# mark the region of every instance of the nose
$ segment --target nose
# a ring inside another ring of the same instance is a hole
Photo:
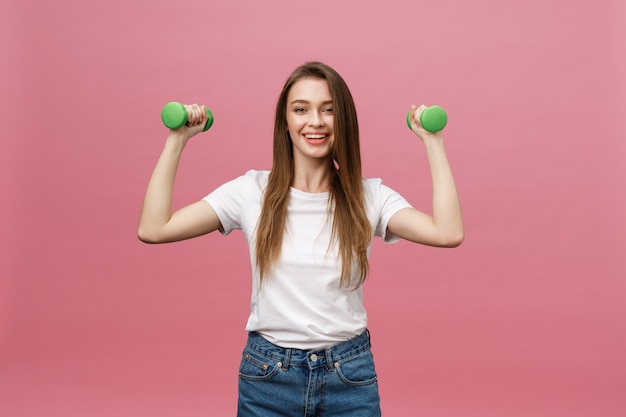
[[[319,112],[315,111],[311,112],[311,116],[309,120],[309,124],[312,126],[317,126],[315,127],[323,126],[324,122],[322,116]]]

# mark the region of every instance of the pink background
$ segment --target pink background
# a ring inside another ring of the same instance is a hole
[[[238,363],[245,339],[250,270],[243,235],[212,236],[165,246],[143,245],[134,235],[144,190],[167,133],[159,119],[160,106],[171,100],[209,104],[216,116],[214,128],[190,142],[180,169],[175,198],[177,206],[195,201],[222,183],[252,168],[269,168],[274,104],[287,74],[306,60],[321,60],[338,69],[353,90],[360,118],[365,176],[380,177],[424,211],[430,208],[430,180],[423,148],[407,129],[403,120],[411,103],[441,104],[451,117],[444,136],[459,187],[466,221],[466,241],[459,249],[447,250],[375,241],[366,293],[385,415],[392,416],[469,417],[626,416],[626,259],[625,132],[623,121],[626,94],[624,54],[626,11],[623,1],[366,1],[338,0],[330,2],[246,1],[69,0],[54,2],[27,0],[0,5],[3,137],[1,165],[0,406],[0,416],[214,416],[235,414]]]

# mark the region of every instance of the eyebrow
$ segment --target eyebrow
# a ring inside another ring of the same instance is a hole
[[[301,99],[296,99],[291,102],[290,105],[302,103],[303,104],[307,104],[311,103],[307,100]],[[332,104],[332,100],[325,100],[327,101],[323,101],[322,104]]]

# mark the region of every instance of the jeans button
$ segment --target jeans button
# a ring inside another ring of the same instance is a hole
[[[316,360],[317,362],[318,358],[316,354],[312,354],[310,357],[311,361],[315,362]]]

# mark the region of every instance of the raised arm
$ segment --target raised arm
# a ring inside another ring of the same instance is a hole
[[[419,115],[426,106],[412,106],[411,126],[416,135],[421,139],[425,147],[430,167],[433,185],[433,214],[429,215],[416,209],[409,208],[401,210],[392,217],[388,223],[388,231],[404,239],[414,242],[432,246],[447,247],[457,247],[464,241],[464,227],[460,203],[457,190],[450,165],[445,150],[442,131],[432,133],[425,130],[419,125]]]
[[[175,130],[171,130],[166,140],[164,148],[151,176],[145,196],[138,227],[138,238],[147,243],[162,243],[182,240],[209,233],[221,227],[220,222],[215,212],[208,203],[200,200],[172,213],[172,200],[175,177],[182,153],[189,139],[201,131],[206,123],[207,115],[202,106],[186,106],[189,116],[187,125]]]

